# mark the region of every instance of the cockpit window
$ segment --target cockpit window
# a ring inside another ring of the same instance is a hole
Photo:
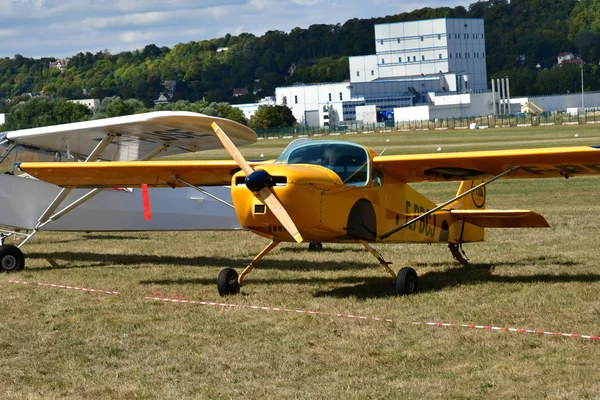
[[[335,172],[341,179],[345,185],[354,186],[363,186],[367,184],[369,180],[369,157],[367,152],[362,146],[351,143],[345,143],[333,141],[311,141],[289,146],[276,161],[276,163],[289,164],[306,164],[319,165],[327,168]]]

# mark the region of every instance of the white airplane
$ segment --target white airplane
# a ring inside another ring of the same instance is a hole
[[[33,178],[26,174],[16,176],[9,172],[0,175],[0,247],[8,237],[19,245],[10,247],[17,257],[3,258],[0,271],[15,271],[23,268],[25,263],[13,262],[23,258],[19,249],[39,231],[152,231],[175,230],[233,230],[242,228],[231,203],[230,187],[198,187],[191,185],[184,189],[154,188],[148,190],[149,195],[151,219],[145,219],[142,188],[93,189],[64,189]],[[257,135],[250,128],[229,120],[188,112],[152,112],[143,114],[0,133],[0,163],[18,159],[18,152],[23,149],[36,151],[57,162],[76,161],[88,162],[149,160],[158,155],[172,155],[221,148],[221,144],[210,125],[215,119],[227,127],[234,142],[239,145],[254,143]],[[232,160],[228,165],[232,174],[240,169]]]

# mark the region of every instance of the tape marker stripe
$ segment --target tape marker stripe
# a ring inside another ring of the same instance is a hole
[[[47,283],[32,283],[24,281],[11,280],[7,281],[10,283],[27,285],[30,284],[39,286],[66,289],[81,291],[88,292],[94,292],[112,295],[120,295],[120,293],[116,291],[105,290],[101,290],[89,288],[77,287],[68,285],[64,285]]]
[[[174,303],[201,305],[205,305],[229,308],[240,308],[269,311],[276,311],[312,315],[328,315],[348,319],[369,320],[400,324],[407,324],[408,322],[398,320],[376,317],[372,317],[339,313],[326,313],[314,311],[295,309],[289,309],[277,307],[271,307],[224,303],[179,299],[156,297],[145,297],[144,300],[160,301]],[[575,338],[579,338],[591,340],[600,341],[600,336],[594,335],[587,335],[555,332],[517,328],[498,327],[489,325],[459,324],[439,322],[411,322],[412,325],[444,327],[459,327],[471,329],[498,331],[504,331],[518,333],[524,333]],[[119,291],[102,290],[65,285],[45,283],[33,283],[25,281],[9,280],[8,283],[27,285],[33,285],[81,291],[93,293],[100,293],[112,295],[121,295]]]
[[[159,301],[173,303],[216,306],[224,308],[240,308],[271,311],[277,311],[315,315],[327,315],[349,319],[368,320],[379,321],[398,324],[408,324],[408,322],[398,320],[376,317],[372,317],[348,314],[338,313],[334,314],[304,310],[289,309],[272,307],[242,305],[240,304],[221,303],[168,298],[156,297],[145,297],[144,300]],[[518,333],[525,333],[587,339],[596,341],[600,341],[600,336],[553,332],[516,328],[499,327],[487,325],[459,324],[440,322],[411,322],[412,325],[443,327],[458,327],[472,329],[496,331],[502,331]]]

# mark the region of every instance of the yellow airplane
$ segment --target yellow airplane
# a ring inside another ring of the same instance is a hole
[[[73,163],[22,163],[19,168],[35,177],[66,188],[131,187],[146,184],[150,187],[168,187],[224,185],[231,184],[232,197],[237,215],[243,228],[272,240],[239,275],[234,269],[226,268],[218,274],[217,285],[219,295],[238,294],[244,278],[272,249],[282,242],[360,243],[373,255],[392,278],[397,294],[411,294],[417,290],[417,274],[413,268],[405,267],[394,273],[387,261],[372,247],[372,243],[446,243],[459,263],[465,261],[460,252],[463,243],[483,241],[485,228],[549,227],[544,217],[530,210],[486,210],[486,186],[499,179],[566,177],[600,173],[600,147],[578,147],[405,155],[379,155],[370,148],[349,142],[301,139],[292,142],[275,162],[248,163],[226,134],[213,122],[214,131],[234,161],[160,161]],[[461,181],[456,197],[436,205],[412,188],[409,183],[426,181]]]

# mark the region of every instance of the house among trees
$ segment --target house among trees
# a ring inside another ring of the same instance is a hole
[[[246,87],[242,88],[235,88],[233,91],[233,96],[234,98],[240,96],[242,96],[248,94],[248,88]]]
[[[582,59],[571,52],[563,52],[558,54],[557,61],[559,67],[563,65],[564,64],[573,64],[584,65],[585,63]]]
[[[57,69],[61,71],[68,69],[69,59],[56,59],[58,60],[49,62],[49,68],[52,69]]]
[[[172,100],[175,94],[176,82],[175,80],[167,80],[162,83],[165,91],[160,92],[159,96],[154,102],[156,105],[167,104]]]
[[[161,92],[157,100],[154,101],[155,105],[162,105],[167,104],[169,103],[169,99]]]
[[[176,81],[174,80],[165,80],[162,84],[165,90],[163,93],[170,99],[173,98],[175,91],[176,85]]]

